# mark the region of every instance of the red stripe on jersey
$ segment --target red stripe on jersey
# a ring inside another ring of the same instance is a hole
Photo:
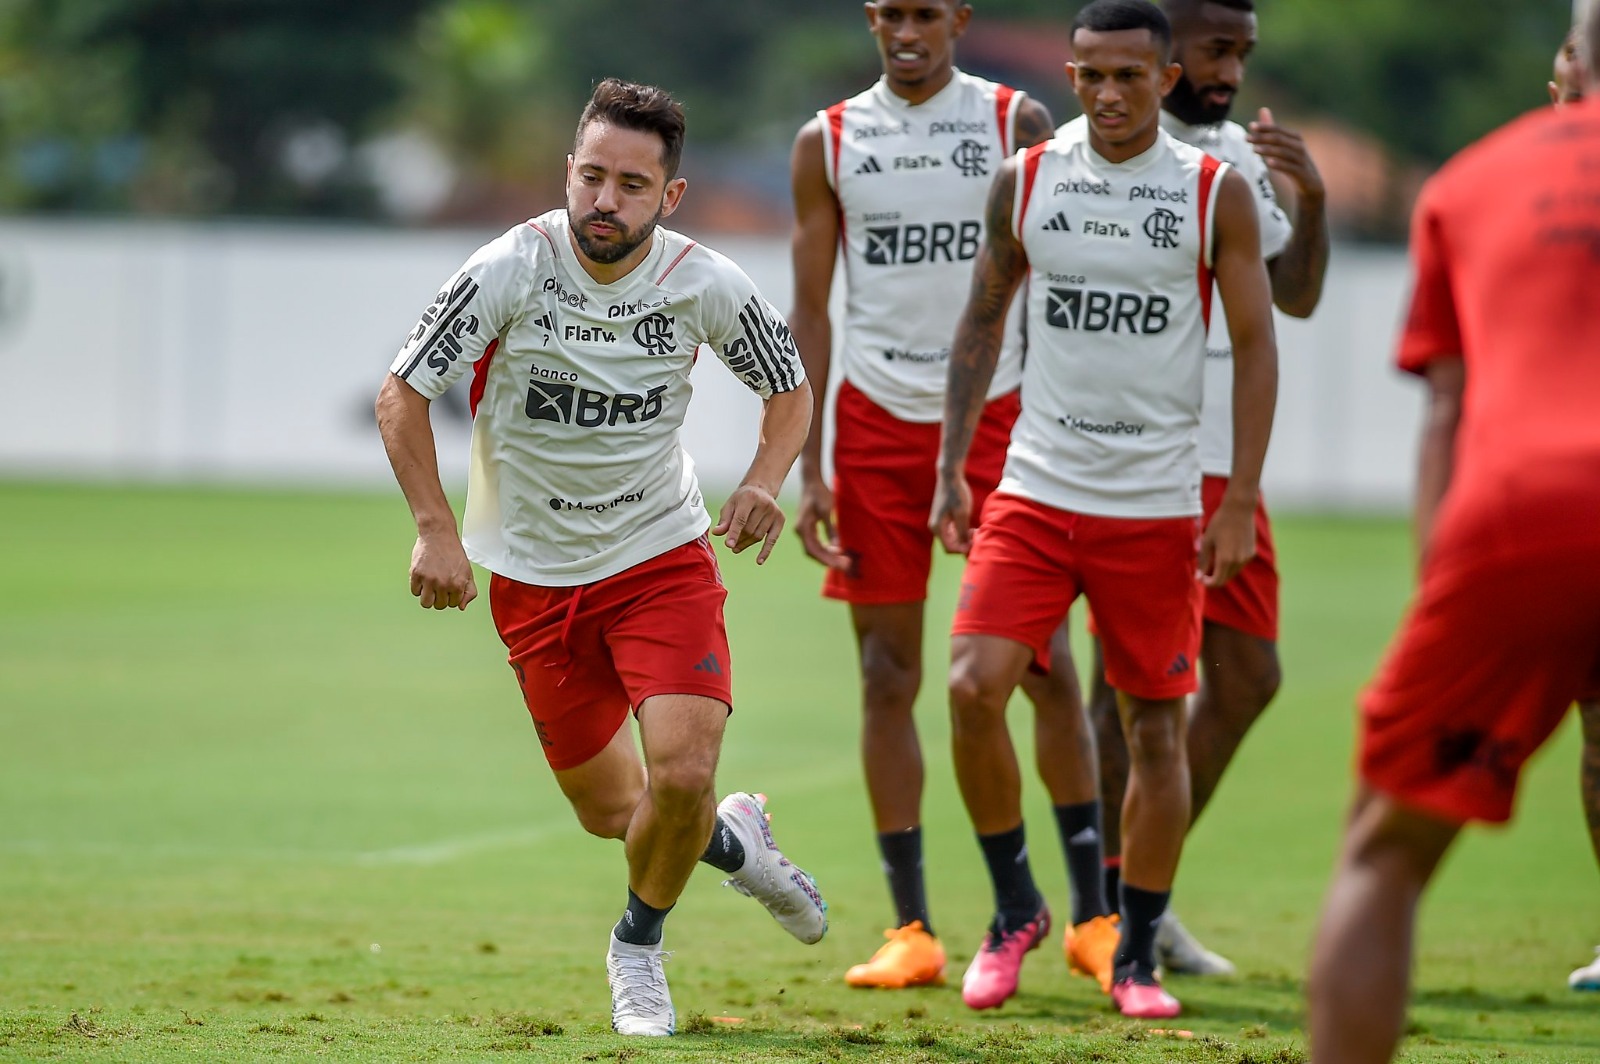
[[[473,377],[469,392],[469,408],[472,416],[475,416],[486,386],[488,371],[499,345],[498,336],[488,346],[473,367]]]
[[[659,286],[672,271],[695,246],[697,246],[697,242],[691,241],[655,280],[654,284]]]
[[[1207,154],[1201,162],[1198,197],[1200,228],[1200,250],[1198,260],[1198,282],[1200,289],[1202,313],[1205,328],[1210,329],[1214,283],[1214,269],[1207,263],[1210,235],[1207,228],[1208,208],[1213,186],[1221,165],[1219,161]]]
[[[552,252],[556,251],[555,243],[548,232],[542,227],[530,219],[526,224],[533,228],[543,236],[551,246]]]
[[[1017,215],[1019,228],[1025,216],[1041,160],[1049,141],[1045,141],[1030,147],[1024,154],[1021,208]],[[1021,237],[1020,231],[1015,234],[1020,243]]]
[[[838,184],[843,121],[846,105],[843,101],[825,109],[828,120],[828,134],[831,141],[832,153],[833,186],[837,190]]]
[[[1015,90],[1008,86],[1000,85],[997,90],[996,97],[996,107],[998,127],[1003,156],[1009,156],[1012,151],[1010,141],[1011,125],[1008,119],[1010,110],[1015,94]]]

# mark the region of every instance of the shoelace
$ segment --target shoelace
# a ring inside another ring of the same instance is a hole
[[[666,983],[661,964],[673,955],[670,950],[657,954],[640,956],[636,955],[618,954],[612,957],[617,971],[616,995],[622,1011],[658,1015],[669,1010],[670,1000],[666,993]]]

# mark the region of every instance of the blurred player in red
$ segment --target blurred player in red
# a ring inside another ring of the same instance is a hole
[[[1600,860],[1600,702],[1588,700],[1578,704],[1584,738],[1583,758],[1580,782],[1584,808],[1596,860]],[[1589,88],[1580,52],[1581,27],[1574,26],[1555,57],[1552,80],[1548,86],[1552,101],[1557,106],[1575,103],[1584,98]],[[1567,984],[1574,990],[1600,991],[1600,948],[1594,961],[1571,972]]]
[[[1421,561],[1420,591],[1362,703],[1360,786],[1315,943],[1309,986],[1312,1057],[1318,1064],[1377,1064],[1392,1057],[1404,1023],[1416,909],[1422,892],[1464,823],[1509,819],[1521,767],[1579,698],[1600,696],[1600,358],[1600,319],[1593,302],[1600,285],[1600,201],[1594,171],[1600,163],[1600,103],[1587,100],[1522,118],[1461,153],[1428,183],[1417,206],[1412,239],[1417,283],[1399,354],[1400,366],[1427,379],[1430,397],[1418,477],[1416,522]],[[1600,52],[1599,8],[1588,19],[1584,43],[1590,57]]]
[[[793,154],[795,303],[789,319],[809,377],[821,395],[829,376],[833,330],[828,299],[841,246],[847,279],[832,450],[834,482],[824,480],[822,404],[801,458],[802,494],[796,525],[809,556],[827,566],[823,595],[848,603],[859,654],[863,716],[861,751],[880,855],[895,909],[895,924],[875,956],[845,973],[850,986],[896,988],[943,981],[946,956],[931,921],[924,878],[921,821],[923,762],[913,711],[921,684],[924,605],[932,563],[933,537],[928,527],[949,347],[984,231],[984,202],[994,175],[1007,155],[1049,138],[1053,123],[1047,109],[1020,91],[964,73],[954,65],[955,47],[973,12],[965,0],[880,0],[866,5],[868,26],[877,44],[884,75],[868,89],[819,113],[798,133]],[[1101,882],[1101,825],[1092,739],[1063,629],[1057,636],[1052,674],[1031,676],[1024,688],[1034,705],[1037,765],[1051,798],[1073,888],[1072,962],[1094,971],[1109,966],[1118,931]],[[1018,315],[1012,314],[966,473],[980,508],[998,482],[1018,404],[1023,345]]]
[[[1160,100],[1179,77],[1166,15],[1146,0],[1094,0],[1073,21],[1072,85],[1087,117],[1086,137],[1052,140],[1006,160],[990,194],[987,231],[950,359],[938,489],[930,521],[948,550],[970,553],[952,630],[950,693],[956,774],[995,889],[994,920],[962,983],[970,1007],[995,1008],[1016,992],[1022,958],[1047,934],[1051,916],[1029,870],[1006,705],[1027,671],[1049,665],[1049,641],[1079,594],[1093,607],[1129,741],[1131,768],[1122,818],[1125,864],[1120,893],[1120,941],[1110,969],[1096,974],[1120,1011],[1136,1017],[1173,1017],[1181,1006],[1158,983],[1155,941],[1189,822],[1190,789],[1184,740],[1187,697],[1196,690],[1203,590],[1234,579],[1254,554],[1258,487],[1277,393],[1270,286],[1261,255],[1254,189],[1234,168],[1160,130]],[[1006,310],[1024,283],[1029,356],[1023,377],[1022,411],[1009,446],[1003,478],[975,532],[969,530],[973,499],[962,472],[1001,347]],[[1225,312],[1235,353],[1233,475],[1210,521],[1203,524],[1199,432],[1208,324]]]
[[[1174,57],[1184,71],[1162,104],[1161,125],[1164,132],[1233,166],[1252,185],[1259,217],[1262,249],[1277,309],[1296,318],[1310,317],[1319,303],[1330,253],[1323,181],[1301,135],[1278,124],[1264,108],[1248,128],[1228,119],[1258,39],[1254,0],[1162,0],[1174,34]],[[1201,687],[1189,705],[1187,748],[1191,782],[1191,820],[1199,819],[1248,731],[1275,696],[1282,678],[1277,645],[1279,629],[1279,576],[1270,522],[1264,500],[1257,510],[1257,552],[1241,573],[1224,586],[1206,589],[1201,660]],[[1218,317],[1210,325],[1200,435],[1204,511],[1208,519],[1223,497],[1232,468],[1231,398],[1233,354],[1226,323]],[[1105,814],[1106,892],[1115,898],[1121,863],[1120,817],[1128,773],[1128,754],[1114,690],[1107,684],[1098,642],[1088,701],[1097,734],[1102,806]],[[1169,908],[1157,936],[1157,954],[1164,971],[1196,975],[1232,974],[1232,963],[1198,943]],[[1273,178],[1282,179],[1293,193],[1289,214],[1278,204]],[[1083,136],[1084,118],[1063,126],[1057,137]]]
[[[687,183],[676,175],[685,134],[682,107],[659,88],[606,79],[597,86],[581,117],[567,166],[566,204],[516,226],[477,252],[444,286],[395,359],[377,402],[379,430],[417,526],[409,583],[425,609],[465,608],[477,595],[470,559],[492,572],[488,604],[548,762],[583,828],[596,836],[625,842],[628,902],[606,952],[614,1028],[625,1035],[671,1035],[676,1018],[662,966],[662,925],[699,860],[728,873],[727,885],[760,901],[787,931],[808,944],[826,933],[826,908],[810,877],[785,859],[773,842],[759,795],[736,793],[716,802],[713,777],[732,704],[731,666],[723,607],[726,593],[707,533],[724,538],[735,554],[757,543],[764,562],[785,522],[775,497],[803,442],[812,413],[809,389],[786,325],[734,262],[658,223],[678,206]],[[689,374],[703,344],[764,401],[759,444],[745,477],[713,525],[679,434],[690,396]],[[428,404],[469,373],[474,429],[466,513],[461,534],[438,475]],[[627,718],[637,717],[643,762]]]

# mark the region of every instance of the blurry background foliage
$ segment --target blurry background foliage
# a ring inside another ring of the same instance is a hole
[[[784,210],[787,148],[797,127],[816,109],[857,90],[877,74],[877,60],[858,4],[847,0],[794,0],[783,5],[705,0],[0,0],[0,208],[15,211],[336,217],[411,222],[476,222],[528,213],[530,197],[555,191],[577,111],[595,80],[611,74],[665,85],[686,103],[691,131],[687,167],[690,177],[745,190],[758,209]],[[1380,148],[1387,165],[1422,173],[1495,125],[1542,104],[1550,63],[1570,19],[1570,0],[1258,0],[1263,39],[1240,110],[1269,102],[1282,116],[1347,129]],[[1053,0],[978,0],[967,66],[1028,88],[1062,120],[1076,112],[1059,70],[1069,5]],[[1008,51],[1004,41],[1030,41],[1038,47]]]

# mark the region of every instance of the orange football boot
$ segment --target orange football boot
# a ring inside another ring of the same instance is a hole
[[[1107,916],[1100,916],[1068,928],[1064,936],[1063,951],[1070,970],[1097,980],[1103,993],[1111,993],[1114,958],[1120,943],[1120,915],[1114,914]]]
[[[878,949],[868,962],[850,967],[844,979],[851,987],[896,989],[924,985],[944,985],[945,952],[938,940],[924,929],[920,920],[901,927],[885,931],[887,943]]]

